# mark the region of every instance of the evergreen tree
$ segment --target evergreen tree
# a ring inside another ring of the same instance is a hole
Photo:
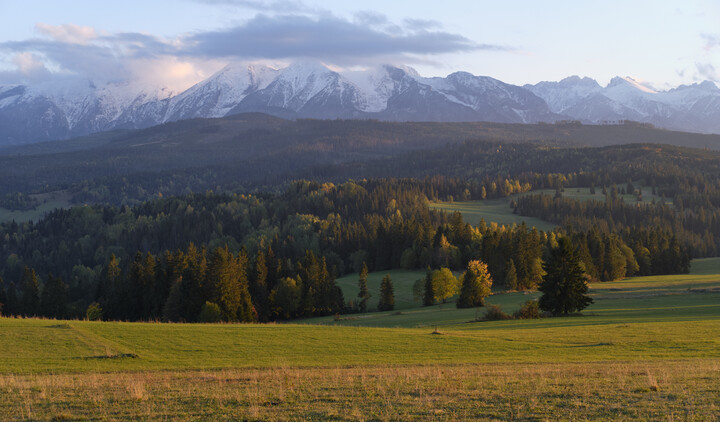
[[[386,311],[393,310],[395,302],[393,284],[389,274],[383,277],[381,284],[380,294],[380,298],[378,308],[379,311]]]
[[[456,303],[457,308],[467,308],[471,307],[484,306],[484,299],[491,293],[492,279],[488,271],[487,263],[477,260],[473,260],[468,263],[468,268],[464,274],[460,294]]]
[[[0,316],[7,316],[9,315],[7,309],[7,295],[5,286],[4,281],[2,277],[0,277]]]
[[[210,262],[208,266],[208,280],[212,285],[213,295],[213,299],[212,303],[220,307],[223,321],[238,321],[238,310],[241,304],[242,296],[236,259],[229,251],[227,245],[223,248],[218,247],[212,252]]]
[[[517,271],[513,259],[510,259],[508,263],[505,279],[505,286],[510,289],[517,290],[518,286]]]
[[[40,305],[42,315],[46,317],[65,318],[67,313],[67,302],[68,286],[64,283],[60,277],[55,277],[49,275],[41,296]]]
[[[237,311],[237,317],[240,322],[252,322],[257,321],[257,313],[253,305],[251,295],[249,289],[248,269],[249,265],[249,260],[246,249],[243,246],[237,257],[235,266],[237,277],[237,282],[239,285],[240,299]]]
[[[430,306],[434,305],[435,301],[435,295],[433,287],[432,276],[432,271],[428,268],[425,279],[424,287],[423,302],[423,306]]]
[[[363,313],[367,312],[367,303],[370,297],[370,295],[367,284],[368,268],[365,262],[363,262],[361,270],[359,274],[359,279],[358,283],[359,287],[359,291],[358,295],[359,301],[359,312]]]
[[[269,293],[268,278],[269,270],[267,264],[266,256],[263,250],[259,250],[255,258],[253,275],[250,281],[250,292],[253,302],[253,304],[258,313],[258,317],[260,321],[266,321],[269,319],[270,307],[268,299]]]
[[[17,290],[14,282],[10,282],[7,288],[7,301],[4,310],[5,315],[20,315],[20,304],[17,295]]]
[[[40,303],[39,290],[39,284],[37,276],[34,269],[30,269],[25,265],[21,282],[21,287],[22,295],[21,304],[22,314],[26,316],[35,316],[39,315],[39,307]]]
[[[594,301],[587,295],[588,287],[586,281],[586,277],[579,258],[569,238],[563,237],[558,240],[558,247],[551,250],[549,258],[544,267],[546,273],[538,289],[543,293],[539,301],[540,308],[555,314],[567,314],[579,311],[583,309]]]

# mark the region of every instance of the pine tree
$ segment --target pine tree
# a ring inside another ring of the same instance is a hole
[[[255,258],[253,275],[250,281],[250,292],[254,306],[258,313],[258,317],[260,321],[268,321],[270,314],[270,307],[268,299],[269,294],[268,279],[268,275],[269,271],[265,253],[261,250],[259,250]]]
[[[223,321],[237,321],[238,317],[237,313],[241,302],[241,289],[238,277],[235,257],[229,251],[227,245],[223,248],[218,247],[212,252],[210,262],[208,266],[208,281],[212,284],[213,296],[212,302],[220,307]]]
[[[515,265],[513,259],[510,259],[508,263],[505,279],[505,286],[512,290],[518,290],[518,284],[517,273]]]
[[[586,281],[586,277],[579,258],[569,238],[564,237],[559,239],[557,248],[551,250],[549,258],[544,267],[546,273],[538,289],[543,293],[539,301],[540,308],[555,314],[567,314],[579,311],[583,309],[594,301],[587,295],[588,287]]]
[[[0,316],[8,316],[7,303],[7,295],[5,286],[4,281],[2,277],[0,277]]]
[[[47,317],[62,318],[66,317],[67,307],[67,302],[68,286],[64,283],[60,277],[55,277],[49,275],[41,296],[40,305],[41,311],[43,316]]]
[[[249,281],[248,277],[249,259],[246,249],[243,246],[237,257],[235,267],[236,265],[237,282],[239,285],[240,299],[237,311],[237,317],[240,322],[252,322],[257,321],[257,312],[253,305],[251,295],[249,289]]]
[[[477,260],[473,260],[468,263],[468,268],[464,274],[460,294],[456,303],[457,308],[467,308],[471,307],[484,306],[484,299],[491,293],[492,279],[488,271],[487,263]]]
[[[367,284],[368,268],[365,262],[363,262],[361,270],[359,274],[359,279],[358,283],[359,287],[359,291],[358,295],[359,301],[359,312],[363,313],[367,312],[367,303],[370,297],[370,295]]]
[[[4,311],[5,315],[16,315],[20,314],[19,308],[20,306],[19,301],[17,295],[17,290],[14,282],[10,282],[7,288],[7,300],[5,308],[4,306]]]
[[[434,305],[435,301],[435,295],[433,287],[432,278],[432,271],[428,268],[425,279],[423,299],[423,306],[430,306]]]
[[[39,315],[39,307],[40,303],[39,290],[39,283],[34,269],[31,269],[26,266],[24,268],[21,284],[22,297],[21,302],[22,314],[26,316],[35,316]]]
[[[378,308],[379,311],[389,311],[394,309],[394,303],[395,303],[393,286],[391,278],[389,274],[388,274],[383,277],[381,284],[380,297]]]

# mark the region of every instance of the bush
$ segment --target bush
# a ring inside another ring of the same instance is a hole
[[[541,312],[539,308],[539,302],[536,300],[527,300],[521,307],[513,316],[516,319],[538,319],[542,317]]]
[[[86,319],[89,321],[98,321],[102,320],[104,311],[98,302],[92,302],[86,310]]]
[[[202,307],[198,319],[199,322],[210,323],[220,322],[222,319],[222,312],[220,308],[217,304],[210,302],[206,302]]]
[[[503,320],[507,320],[512,319],[512,316],[504,312],[499,306],[495,305],[489,305],[485,314],[484,319],[488,321]]]

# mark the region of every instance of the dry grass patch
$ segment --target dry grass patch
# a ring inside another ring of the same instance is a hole
[[[54,375],[0,376],[0,413],[6,420],[91,420],[98,419],[125,420],[227,420],[246,419],[269,420],[491,420],[499,419],[542,420],[717,420],[720,409],[720,362],[716,360],[687,360],[664,362],[641,362],[534,364],[397,366],[303,369],[282,367],[270,369],[164,372],[64,374]]]

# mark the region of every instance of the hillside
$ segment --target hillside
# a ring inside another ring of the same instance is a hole
[[[447,168],[436,169],[437,157],[452,159],[444,149],[448,145],[469,141],[500,143],[526,143],[538,147],[596,147],[622,144],[651,143],[720,150],[720,135],[703,135],[668,131],[635,124],[596,126],[573,124],[541,125],[522,125],[487,123],[401,123],[355,120],[285,120],[263,114],[243,114],[219,119],[197,119],[171,123],[142,130],[111,132],[71,140],[0,149],[0,194],[54,190],[70,188],[76,192],[83,189],[90,190],[99,185],[114,186],[117,192],[127,176],[133,188],[125,188],[134,199],[146,199],[159,192],[177,194],[189,191],[201,191],[231,184],[245,189],[277,185],[294,178],[314,178],[319,176],[367,178],[385,176],[408,177],[420,172],[424,175],[446,174]],[[418,160],[413,151],[435,150],[430,160],[412,169],[392,164]],[[392,175],[382,168],[389,166],[396,170]],[[345,168],[343,163],[354,163]]]

